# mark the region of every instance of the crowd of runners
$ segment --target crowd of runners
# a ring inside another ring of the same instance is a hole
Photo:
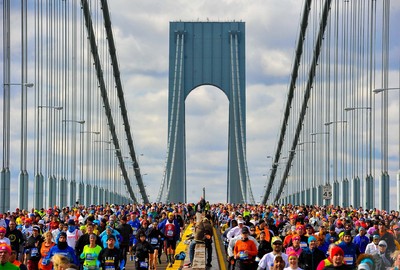
[[[17,209],[0,214],[0,269],[44,269],[124,269],[128,261],[133,261],[137,269],[155,269],[165,259],[170,268],[174,263],[176,246],[182,238],[186,224],[193,222],[195,229],[190,246],[190,263],[185,264],[184,268],[190,268],[196,243],[205,243],[207,248],[207,267],[211,267],[212,259],[212,237],[220,237],[225,247],[228,269],[357,269],[400,269],[400,241],[399,212],[348,207],[318,206],[223,204],[211,204],[202,199],[196,203],[160,204],[162,203],[115,205],[111,204],[67,207],[54,207],[29,210]],[[196,213],[201,215],[201,220],[195,224]],[[213,234],[217,229],[221,234]]]

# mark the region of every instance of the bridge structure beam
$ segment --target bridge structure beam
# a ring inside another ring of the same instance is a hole
[[[375,102],[374,93],[380,93],[382,89],[398,89],[398,82],[390,79],[389,74],[396,74],[396,63],[388,56],[398,45],[398,40],[391,40],[389,36],[395,25],[389,20],[391,11],[389,2],[366,1],[359,5],[349,2],[327,1],[305,1],[285,109],[275,155],[262,203],[275,203],[283,201],[298,204],[339,205],[369,208],[378,207],[389,211],[391,202],[389,198],[395,196],[389,192],[394,184],[389,175],[398,173],[398,168],[389,159],[389,115],[390,101],[386,94],[379,98],[381,102]],[[399,123],[392,120],[392,127],[397,130]],[[380,161],[381,168],[375,165]],[[377,80],[377,73],[381,74]],[[378,152],[382,157],[377,157]]]
[[[10,209],[10,193],[15,194],[19,197],[18,208],[65,206],[80,203],[108,203],[148,202],[148,197],[141,177],[139,164],[135,152],[124,97],[107,3],[103,0],[100,5],[89,3],[93,0],[83,0],[78,2],[23,2],[10,5],[10,1],[5,1],[1,7],[3,16],[3,53],[3,112],[3,162],[0,185],[0,213]],[[14,124],[10,124],[10,108],[21,107]],[[124,163],[123,156],[130,156],[135,169],[129,171]],[[21,24],[10,29],[10,19],[21,15]],[[18,191],[10,189],[10,179],[19,179]],[[21,87],[22,95],[11,95],[10,88],[17,88]],[[95,139],[109,142],[107,151],[105,144],[95,143]],[[18,166],[22,169],[19,175],[12,169]],[[22,136],[17,140],[15,136],[11,137],[11,132]],[[16,55],[22,55],[23,61],[16,59]],[[29,39],[27,33],[32,33],[35,38]],[[96,20],[92,20],[92,14],[96,14]],[[20,149],[15,149],[15,145],[21,145]],[[137,184],[139,191],[133,189]],[[12,40],[15,46],[10,46]],[[31,174],[34,179],[28,179]]]
[[[247,170],[246,152],[245,103],[245,24],[241,22],[170,22],[170,45],[169,94],[168,139],[166,168],[164,177],[157,200],[175,202],[186,202],[186,168],[185,123],[185,99],[194,88],[203,85],[212,85],[217,87],[226,94],[229,101],[229,118],[227,198],[228,202],[239,203],[254,201]]]

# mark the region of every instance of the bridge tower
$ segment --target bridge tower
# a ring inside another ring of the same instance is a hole
[[[227,192],[227,202],[238,203],[253,201],[248,175],[246,158],[245,85],[245,22],[170,22],[169,70],[168,133],[168,147],[165,173],[158,198],[162,201],[177,202],[186,202],[186,153],[185,130],[185,100],[192,90],[201,85],[211,85],[217,87],[225,93],[229,101],[229,122]]]

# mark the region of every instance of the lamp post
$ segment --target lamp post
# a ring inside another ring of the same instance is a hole
[[[316,142],[314,141],[307,141],[303,142],[299,142],[298,145],[299,146],[306,144],[313,144]]]
[[[95,181],[93,179],[97,178],[86,169],[85,174],[86,172],[86,177],[84,177],[82,172],[81,177],[78,187],[78,197],[82,198],[83,202],[92,204],[94,201],[94,203],[98,202],[98,188]],[[101,134],[101,132],[99,131],[95,131],[87,130],[85,131],[80,131],[80,134],[88,134],[88,136],[86,136],[87,150],[88,152],[92,152],[92,143],[91,145],[92,134],[97,136]],[[96,155],[86,155],[86,163],[87,165],[92,164],[92,159],[96,159]],[[83,177],[86,181],[86,186],[83,182]],[[86,194],[85,200],[83,200],[84,196],[85,192]],[[83,160],[82,162],[82,167],[83,165]]]
[[[67,122],[71,122],[79,124],[84,124],[85,122],[85,120],[65,120],[65,119],[61,121],[66,123]]]
[[[21,86],[22,93],[21,102],[21,146],[20,169],[19,180],[19,191],[18,195],[19,199],[19,207],[23,209],[28,209],[28,200],[29,194],[28,190],[29,182],[27,168],[27,145],[28,141],[27,136],[27,88],[33,87],[34,83],[13,83],[7,82],[3,84],[4,95],[3,102],[3,163],[0,180],[1,191],[0,198],[0,212],[6,212],[10,207],[10,180],[11,176],[10,167],[10,145],[11,147],[10,138],[10,107],[11,109],[10,100],[10,86],[19,85]],[[9,67],[6,66],[5,80],[9,80]],[[23,81],[26,76],[22,76]]]
[[[23,86],[28,88],[32,88],[34,85],[34,83],[5,83],[2,85],[7,86],[18,85]]]
[[[66,144],[70,141],[65,139],[62,151],[63,155],[62,156],[62,178],[59,182],[59,195],[60,205],[66,205],[67,199],[68,182],[65,175],[69,172],[71,178],[69,192],[69,203],[73,205],[77,197],[76,194],[76,182],[75,178],[77,165],[76,164],[76,136],[77,132],[76,131],[75,126],[72,127],[72,132],[70,133],[72,137],[71,142],[71,146]],[[73,123],[81,125],[85,124],[85,120],[66,119],[62,119],[61,122],[65,124],[69,123]],[[69,166],[67,158],[68,157],[67,152],[71,152],[69,156],[71,161]],[[63,136],[67,136],[67,132],[62,132]],[[83,199],[80,195],[79,194],[78,198]],[[86,197],[86,204],[88,202]]]
[[[339,120],[337,121],[331,121],[324,123],[325,126],[329,126],[333,124],[346,123],[347,123],[347,120]]]
[[[331,203],[331,192],[326,191],[331,190],[330,179],[330,168],[329,164],[330,164],[329,156],[330,140],[329,136],[324,137],[326,141],[325,146],[325,154],[324,152],[325,159],[326,175],[325,182],[322,188],[322,199],[325,200],[325,205],[330,205]],[[310,136],[325,135],[330,135],[330,132],[324,131],[320,131],[322,132],[314,132],[310,133]]]
[[[347,112],[349,111],[360,110],[365,110],[363,109],[367,110],[371,110],[373,108],[371,107],[347,107],[343,109]]]
[[[374,195],[371,188],[369,187],[371,180],[370,174],[372,167],[372,125],[372,121],[369,121],[369,127],[366,140],[368,143],[367,150],[369,161],[367,163],[367,167],[369,164],[369,168],[367,168],[366,181],[365,187],[361,183],[359,176],[359,172],[354,169],[359,168],[358,163],[359,152],[358,149],[358,142],[359,138],[363,136],[363,132],[361,135],[357,134],[359,131],[359,119],[358,115],[352,114],[352,119],[354,123],[353,128],[351,142],[353,153],[351,156],[352,164],[351,162],[352,178],[352,205],[355,206],[361,205],[361,198],[364,198],[366,202],[373,201],[373,197]],[[372,107],[368,106],[358,106],[356,107],[348,107],[344,108],[344,112],[353,112],[361,110],[369,110],[370,119],[372,119]],[[361,173],[363,173],[364,163],[362,162],[362,167]],[[365,197],[361,192],[365,189]],[[363,162],[363,155],[362,160]]]
[[[390,185],[390,181],[388,171],[388,119],[388,110],[387,106],[382,107],[383,116],[381,121],[382,129],[382,137],[381,162],[382,169],[381,176],[381,204],[389,208],[389,202],[390,194],[389,196]],[[387,105],[387,96],[387,91],[400,90],[400,87],[393,87],[389,88],[382,88],[374,89],[373,92],[374,94],[383,93],[384,95],[383,99],[386,100],[386,102],[381,104]],[[395,207],[397,210],[400,206],[400,159],[399,159],[396,185],[397,189],[397,204]],[[400,155],[400,123],[398,126],[398,132],[399,136],[398,141],[398,155]],[[400,107],[399,108],[398,114],[400,122]]]
[[[310,133],[310,136],[321,135],[328,135],[331,133],[327,132],[313,132],[315,133]]]
[[[91,134],[98,135],[102,132],[96,131],[82,131],[79,133],[84,134]]]
[[[48,158],[52,159],[52,157],[47,157],[48,153],[52,153],[53,142],[53,138],[45,141],[45,153],[43,153],[43,123],[51,123],[50,126],[52,129],[55,117],[53,117],[54,113],[51,111],[59,111],[63,110],[63,106],[41,105],[36,106],[41,111],[38,111],[38,116],[36,126],[36,131],[37,135],[36,142],[36,147],[35,151],[36,155],[36,165],[34,183],[34,208],[38,209],[45,205],[46,199],[51,193],[49,193],[45,183],[44,177],[42,173],[42,163]],[[43,111],[45,109],[47,110],[44,119],[43,118]],[[46,130],[51,134],[53,130]],[[47,183],[50,183],[50,177]],[[48,174],[51,175],[51,173]]]
[[[335,205],[339,205],[340,203],[340,185],[338,181],[338,146],[337,137],[336,135],[333,139],[333,151],[329,151],[328,156],[329,161],[330,159],[329,153],[332,153],[333,157],[333,204]],[[336,120],[332,121],[328,121],[323,124],[328,127],[328,132],[331,133],[329,129],[331,125],[335,125],[334,131],[334,135],[338,134],[337,133],[336,128],[337,125],[342,124],[344,125],[347,124],[347,120]],[[348,192],[348,188],[346,189],[348,182],[345,178],[342,181],[342,197],[341,201],[346,202],[348,198],[348,196],[346,196],[346,192]],[[343,175],[343,169],[342,171],[341,169],[342,173]]]
[[[100,142],[103,143],[111,144],[111,141],[97,140],[93,141],[98,143]]]
[[[109,148],[108,148],[104,150],[110,151],[121,152],[121,149]]]
[[[45,108],[50,109],[61,110],[64,108],[61,106],[54,106],[44,105],[40,105],[37,107],[41,109]]]
[[[373,91],[375,94],[380,93],[386,91],[396,90],[400,90],[400,88],[396,87],[397,88],[384,88],[374,89]]]

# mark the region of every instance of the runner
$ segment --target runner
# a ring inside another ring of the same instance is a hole
[[[179,240],[180,234],[180,228],[178,222],[174,217],[174,215],[171,211],[168,215],[168,218],[163,221],[159,224],[159,228],[162,233],[166,236],[166,238],[164,242],[164,246],[166,250],[167,259],[167,263],[169,263],[169,267],[173,267],[172,266],[174,262],[174,255],[176,247],[177,241]]]

